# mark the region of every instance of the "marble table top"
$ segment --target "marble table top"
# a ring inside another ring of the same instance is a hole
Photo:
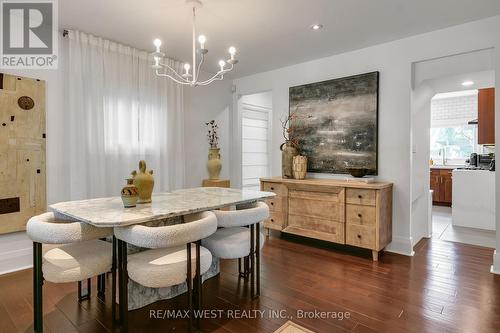
[[[249,203],[275,196],[272,192],[245,190],[226,188],[208,187],[204,188],[198,188],[184,189],[171,192],[153,194],[151,204],[140,204],[132,208],[124,208],[121,197],[111,197],[58,203],[48,206],[52,211],[99,227],[111,227],[138,224],[156,220],[220,208],[233,205]]]

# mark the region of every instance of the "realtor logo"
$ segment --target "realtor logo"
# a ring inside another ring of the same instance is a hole
[[[56,0],[34,0],[30,1],[14,0],[0,0],[1,13],[0,17],[2,18],[0,38],[1,36],[1,59],[0,68],[35,69],[53,69],[57,68],[57,4]]]

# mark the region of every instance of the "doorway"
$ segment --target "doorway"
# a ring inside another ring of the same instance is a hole
[[[478,115],[481,111],[481,96],[484,91],[495,87],[495,72],[492,65],[493,49],[488,49],[431,60],[414,64],[412,104],[412,211],[411,232],[414,245],[422,239],[431,237],[435,240],[457,242],[495,248],[496,235],[495,226],[495,181],[481,182],[475,179],[480,176],[494,177],[494,172],[489,172],[485,164],[482,171],[470,170],[471,154],[481,154],[494,156],[494,142],[482,142],[478,122]],[[486,219],[491,219],[491,228],[484,228]],[[494,104],[494,93],[491,99]],[[481,195],[488,199],[481,199]],[[465,225],[460,221],[466,221]]]
[[[255,190],[260,190],[260,178],[267,177],[271,174],[271,164],[272,98],[272,91],[241,96],[239,106],[239,113],[241,121],[241,184],[242,189]]]

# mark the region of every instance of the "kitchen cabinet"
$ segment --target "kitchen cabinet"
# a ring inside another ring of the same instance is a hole
[[[494,128],[495,120],[495,88],[488,88],[486,89],[480,89],[478,95],[478,144],[495,144],[495,126]]]
[[[430,171],[430,187],[433,192],[433,204],[447,206],[451,206],[452,200],[452,169],[442,169],[432,168]]]

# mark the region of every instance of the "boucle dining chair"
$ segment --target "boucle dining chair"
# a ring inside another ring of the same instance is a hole
[[[260,250],[264,244],[264,236],[260,230],[260,222],[269,217],[269,208],[265,202],[258,202],[253,205],[230,211],[218,210],[212,212],[216,215],[219,229],[213,235],[202,240],[202,244],[216,257],[223,259],[238,259],[238,265],[240,276],[247,278],[250,273],[251,298],[257,298],[260,294]],[[241,259],[244,259],[245,264],[243,273],[241,269]]]
[[[112,228],[98,228],[83,222],[75,221],[60,216],[56,216],[51,212],[29,218],[26,230],[33,243],[33,282],[34,332],[43,332],[43,301],[42,292],[44,280],[55,283],[78,282],[78,301],[90,298],[91,290],[90,278],[98,276],[98,291],[100,295],[104,294],[105,283],[104,274],[112,270],[112,244],[99,239],[112,235]],[[87,279],[87,294],[82,296],[81,283]]]
[[[171,287],[186,282],[189,312],[189,331],[193,329],[193,295],[195,299],[197,308],[201,309],[201,275],[208,271],[212,262],[212,255],[206,248],[202,247],[200,240],[213,234],[217,229],[217,220],[213,212],[203,212],[182,217],[184,223],[156,227],[141,225],[114,228],[114,234],[118,241],[119,300],[120,306],[120,316],[124,330],[128,331],[128,278],[146,287],[155,288]],[[127,255],[127,243],[147,250]],[[193,258],[195,262],[195,270],[191,269]],[[194,295],[193,292],[193,277],[194,279]]]

